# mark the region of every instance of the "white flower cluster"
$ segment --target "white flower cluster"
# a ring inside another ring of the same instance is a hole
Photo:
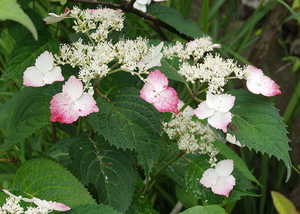
[[[193,121],[192,118],[194,114],[194,109],[187,105],[184,110],[179,112],[177,115],[175,114],[172,115],[172,119],[168,122],[163,122],[163,129],[168,135],[170,139],[176,138],[178,141],[178,145],[179,149],[187,152],[188,153],[197,151],[195,150],[200,150],[201,154],[208,154],[210,157],[209,163],[214,166],[217,160],[215,156],[219,153],[218,149],[214,147],[213,143],[217,138],[217,137],[208,125],[204,125],[197,121]],[[178,108],[180,110],[184,105],[183,101],[179,101]]]
[[[73,29],[77,32],[87,33],[97,42],[106,40],[108,33],[114,30],[120,31],[124,25],[124,19],[123,15],[124,13],[120,10],[115,10],[107,8],[92,9],[82,10],[75,6],[70,12],[70,16],[75,18]]]
[[[222,88],[227,82],[227,78],[233,73],[240,79],[245,79],[245,73],[244,69],[240,68],[233,60],[229,59],[225,60],[217,54],[214,57],[210,52],[216,47],[221,47],[217,44],[213,44],[210,37],[203,37],[195,40],[188,43],[184,46],[181,42],[177,42],[175,45],[164,48],[164,56],[169,57],[167,58],[179,57],[181,61],[184,60],[180,66],[178,73],[186,78],[186,81],[190,82],[194,84],[198,79],[200,83],[204,82],[208,82],[208,91],[214,94],[220,94],[225,90]],[[193,59],[194,63],[190,63],[189,59]]]
[[[8,213],[19,214],[24,213],[24,208],[19,205],[20,200],[21,202],[22,196],[15,196],[11,195],[10,197],[6,198],[6,203],[1,207],[0,208],[0,214],[4,214]]]

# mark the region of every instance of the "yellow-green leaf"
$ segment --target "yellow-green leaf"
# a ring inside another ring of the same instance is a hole
[[[36,41],[38,38],[38,36],[37,31],[33,23],[29,17],[27,15],[21,8],[20,5],[15,1],[17,0],[0,0],[0,20],[8,20],[6,19],[12,20],[18,22],[26,27],[32,34]]]
[[[275,191],[271,191],[271,195],[273,200],[274,205],[276,209],[279,214],[299,214],[300,212],[297,211],[294,205],[290,200],[280,193],[279,193]]]

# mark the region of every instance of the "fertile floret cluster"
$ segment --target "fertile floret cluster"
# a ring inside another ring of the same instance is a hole
[[[107,8],[91,9],[86,10],[82,10],[75,6],[70,12],[70,16],[75,18],[74,23],[73,29],[77,32],[81,32],[89,35],[97,42],[106,40],[109,33],[114,30],[120,31],[124,25],[124,19],[123,15],[124,13],[120,10],[115,10]]]
[[[203,154],[208,154],[210,157],[209,163],[214,166],[217,160],[215,156],[219,153],[218,149],[213,146],[212,142],[216,141],[216,136],[209,126],[210,125],[204,125],[198,120],[194,122],[192,118],[194,114],[194,109],[187,105],[182,112],[180,110],[178,114],[172,114],[172,119],[168,122],[163,122],[163,129],[168,135],[170,139],[177,139],[179,149],[184,151],[188,153],[192,152],[193,154],[197,149]],[[179,111],[184,105],[184,102],[179,101],[178,107]]]

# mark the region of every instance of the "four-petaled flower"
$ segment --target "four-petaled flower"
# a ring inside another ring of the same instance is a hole
[[[147,81],[141,90],[140,93],[141,98],[154,105],[153,106],[160,112],[173,112],[177,114],[178,114],[177,104],[179,103],[177,93],[173,88],[167,86],[169,82],[166,76],[157,69],[156,70],[150,73],[147,78]]]
[[[227,125],[231,122],[232,116],[231,112],[228,111],[233,107],[235,99],[235,97],[231,95],[226,94],[218,95],[214,95],[209,92],[206,97],[206,101],[200,103],[198,107],[194,110],[194,114],[200,119],[203,119],[208,118],[208,123],[212,126],[217,129],[222,129],[226,134],[227,130]]]
[[[246,81],[247,79],[246,85],[249,91],[255,94],[261,94],[268,97],[278,95],[276,94],[281,94],[281,92],[277,85],[270,77],[264,76],[264,74],[262,70],[254,67],[250,65],[248,65],[246,69]]]
[[[26,86],[40,87],[45,85],[47,84],[51,84],[56,81],[61,81],[65,80],[61,73],[61,68],[58,66],[52,66],[54,65],[54,61],[52,53],[46,51],[43,53],[36,59],[35,66],[28,67],[25,71],[23,75],[23,84]]]
[[[64,12],[64,13],[59,15],[52,13],[47,14],[50,16],[44,18],[43,21],[47,22],[45,23],[47,24],[51,24],[59,22],[64,19],[67,18],[70,11],[71,10],[67,7]]]
[[[91,94],[87,93],[88,92],[83,92],[83,85],[81,81],[74,76],[71,76],[67,82],[63,86],[62,93],[59,93],[53,96],[53,98],[50,102],[51,115],[50,120],[53,122],[60,121],[63,123],[72,123],[77,120],[81,116],[86,116],[94,112],[98,112],[99,108],[96,106],[96,102]]]
[[[225,195],[223,196],[229,197],[229,194],[235,184],[235,178],[231,174],[234,168],[233,160],[223,160],[216,164],[215,168],[210,168],[205,171],[202,176],[200,183],[207,188],[211,188],[213,193],[220,195]]]

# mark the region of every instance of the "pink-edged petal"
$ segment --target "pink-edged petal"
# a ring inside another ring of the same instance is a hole
[[[45,85],[45,82],[43,80],[43,75],[40,70],[38,70],[35,66],[31,66],[26,69],[23,75],[23,84],[26,86],[40,87]]]
[[[145,83],[143,87],[140,92],[140,94],[141,98],[142,98],[146,101],[152,104],[153,103],[157,101],[157,92],[156,92],[154,87],[151,83],[147,82],[149,83]]]
[[[75,112],[74,108],[74,104],[72,100],[66,95],[63,93],[59,93],[55,95],[54,94],[53,98],[50,102],[51,106],[50,105],[51,113],[50,121],[54,122],[59,121],[60,121],[63,123],[68,123],[66,124],[72,123],[78,119],[79,117],[79,115]]]
[[[53,66],[53,63],[54,61],[52,53],[51,53],[47,51],[46,51],[40,55],[36,60],[35,66],[43,73],[47,72],[51,70],[52,70]]]
[[[212,187],[216,185],[220,177],[216,170],[212,168],[207,169],[205,172],[204,172],[200,181],[201,184],[207,188],[208,188]]]
[[[220,195],[225,195],[223,196],[229,197],[229,195],[230,191],[234,188],[232,187],[235,186],[235,178],[231,175],[227,177],[223,177],[219,179],[217,185],[216,185],[211,188],[213,193]]]
[[[158,93],[164,90],[168,87],[168,84],[169,82],[167,78],[160,70],[157,69],[155,70],[149,74],[147,78],[148,82],[152,84],[156,92],[158,92]]]
[[[177,93],[174,88],[168,87],[167,89],[162,92],[158,95],[157,96],[157,101],[153,103],[154,107],[160,112],[173,112],[178,115],[178,111],[177,106],[179,102],[178,99]]]
[[[45,73],[43,79],[43,81],[47,84],[51,84],[56,81],[64,81],[64,77],[62,76],[61,69],[59,66],[55,66],[57,67],[53,67],[53,69],[48,72]]]
[[[74,101],[76,101],[82,95],[83,91],[83,85],[81,81],[74,76],[72,75],[68,80],[63,86],[63,88],[62,92],[67,95]]]
[[[225,177],[229,176],[232,172],[234,168],[234,164],[233,160],[229,159],[230,160],[223,160],[216,164],[215,168],[219,175],[223,177]]]
[[[260,82],[262,79],[264,75],[263,71],[260,69],[253,67],[255,66],[248,65],[246,69],[246,73],[248,73],[247,76],[247,80],[254,80],[256,82]]]
[[[93,97],[93,96],[88,93],[84,92],[80,98],[79,99],[75,101],[74,105],[74,109],[76,113],[80,116],[86,116],[90,114],[91,113],[95,112],[99,112],[99,108],[96,106],[96,102]]]
[[[9,190],[2,189],[3,192],[12,197],[18,197],[16,196],[8,191]],[[20,197],[20,196],[19,195],[19,197]]]
[[[200,119],[204,119],[209,117],[212,116],[215,112],[215,110],[208,107],[207,105],[207,101],[203,101],[205,102],[200,103],[196,109],[194,110],[194,114]]]
[[[213,116],[209,117],[208,119],[208,123],[212,126],[217,129],[222,129],[225,134],[227,131],[227,127],[230,122],[231,122],[232,118],[232,116],[230,112],[223,113],[216,111]]]
[[[69,12],[70,12],[69,8],[66,8],[63,14],[58,15],[53,13],[52,13],[47,14],[50,15],[42,20],[45,21],[47,25],[48,24],[51,24],[56,23],[66,18],[67,18]]]
[[[49,201],[48,204],[52,206],[54,210],[59,211],[66,211],[71,209],[70,207],[62,203],[60,203]]]
[[[219,111],[223,113],[225,113],[229,111],[234,105],[235,100],[235,96],[234,96],[227,94],[223,94],[221,95],[215,96],[214,102],[215,110]]]
[[[270,78],[266,76],[264,76],[261,82],[261,94],[268,97],[278,95],[276,94],[281,94],[281,93],[280,89],[279,89],[277,84]]]

